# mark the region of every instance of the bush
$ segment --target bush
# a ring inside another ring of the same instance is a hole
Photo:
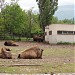
[[[59,42],[56,44],[61,45],[73,45],[71,44],[75,45],[75,41],[74,43],[66,42],[61,42],[63,41]]]
[[[75,45],[75,42],[72,44]]]

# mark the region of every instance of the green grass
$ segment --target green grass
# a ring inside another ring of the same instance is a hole
[[[39,67],[35,66],[18,66],[20,67],[16,66],[14,67],[0,67],[0,72],[3,73],[10,73],[15,74],[13,73],[20,74],[25,73],[26,74],[30,74],[37,73],[41,73],[42,69],[41,71],[41,67],[37,66]]]
[[[61,48],[56,48],[58,49],[52,48],[54,49],[48,48],[47,47],[44,51],[43,55],[45,56],[54,57],[74,57],[74,50],[67,49]]]
[[[19,66],[11,67],[3,67],[5,66],[1,67],[0,68],[0,73],[10,73],[14,74],[12,73],[21,74],[23,73],[28,74],[32,74],[35,73],[33,74],[40,73],[44,73],[42,74],[47,73],[52,73],[50,72],[57,73],[74,73],[75,71],[75,67],[74,69],[75,63],[70,63],[66,64],[68,63],[64,64],[45,64],[47,63],[43,64],[42,66],[23,66],[17,67]]]
[[[61,45],[75,45],[75,42],[71,43],[72,42],[61,42],[63,41],[59,42],[56,44]]]
[[[54,47],[50,48],[42,48],[44,49],[43,54],[44,56],[55,57],[74,57],[75,52],[73,48],[72,50],[68,48],[60,48],[62,47],[58,48],[52,48]],[[8,48],[12,49],[12,53],[16,53],[15,54],[22,51],[26,50],[26,48],[24,47],[18,47],[20,48],[16,47],[10,47]],[[29,48],[30,48],[30,47],[29,46]],[[28,48],[27,47],[27,49],[28,49]]]
[[[22,37],[19,39],[20,38],[15,36],[14,38],[10,36],[6,36],[5,39],[4,38],[0,39],[0,40],[9,40],[20,41],[33,41],[33,38]]]
[[[60,64],[56,63],[58,64],[44,64],[44,68],[46,68],[45,71],[45,72],[49,72],[50,74],[50,72],[59,73],[74,73],[75,71],[75,66],[74,68],[75,64],[75,63],[66,63]]]

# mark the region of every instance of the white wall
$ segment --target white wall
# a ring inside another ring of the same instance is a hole
[[[55,25],[51,25],[48,27],[50,28],[44,31],[48,33],[47,34],[45,37],[45,41],[49,41],[49,43],[53,43],[62,42],[60,41],[65,42],[75,42],[75,35],[57,35],[57,31],[75,31],[75,25],[69,25],[57,24],[53,24]],[[52,31],[52,35],[49,35],[49,31]]]
[[[55,44],[62,41],[63,42],[71,42],[71,43],[75,42],[75,35],[52,35],[50,36],[49,37],[49,43],[50,43],[54,44],[55,42]]]
[[[49,42],[49,29],[48,25],[45,29],[45,33],[46,31],[47,35],[45,35],[45,41],[48,42]]]

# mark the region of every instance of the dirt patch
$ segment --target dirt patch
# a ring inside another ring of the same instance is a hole
[[[16,47],[6,46],[4,46],[4,42],[6,41],[0,41],[0,47],[6,47],[11,49],[12,50],[13,58],[14,59],[0,59],[0,67],[6,66],[7,67],[21,66],[25,67],[23,66],[34,66],[35,67],[40,66],[41,68],[37,70],[39,70],[39,74],[40,73],[41,73],[42,70],[42,73],[48,72],[46,73],[55,72],[61,72],[61,71],[62,70],[58,68],[63,67],[64,67],[64,69],[66,68],[65,67],[64,65],[67,64],[67,69],[68,69],[68,64],[75,64],[75,59],[74,61],[75,57],[74,52],[75,52],[74,45],[51,45],[42,43],[32,42],[16,42],[20,45]],[[37,46],[43,49],[44,49],[43,56],[42,58],[44,59],[17,59],[18,54],[25,50],[29,48],[33,47],[36,46]],[[71,70],[63,70],[62,72],[70,72],[70,71]],[[71,65],[70,68],[72,69],[74,69],[74,67],[71,68]],[[74,70],[72,70],[71,72],[75,72]],[[3,69],[2,71],[4,72]],[[22,70],[24,71],[26,70]],[[8,73],[7,71],[6,73]],[[15,71],[14,73],[16,73]],[[24,73],[26,72],[22,72]],[[26,73],[28,73],[27,71]],[[37,71],[36,73],[38,73]],[[59,67],[56,67],[57,66]],[[40,70],[41,69],[41,71]]]

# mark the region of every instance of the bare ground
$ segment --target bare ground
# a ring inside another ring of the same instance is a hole
[[[75,53],[74,55],[75,50],[74,45],[51,45],[42,43],[30,42],[16,42],[20,45],[16,47],[5,46],[8,48],[10,48],[12,50],[13,58],[14,59],[0,59],[0,67],[6,66],[10,67],[17,66],[38,66],[40,68],[41,66],[43,70],[43,65],[54,64],[52,65],[56,64],[58,65],[51,67],[55,69],[56,68],[60,66],[60,67],[64,64],[75,63]],[[18,54],[23,51],[31,47],[34,47],[32,46],[37,46],[43,49],[44,49],[43,56],[42,58],[44,59],[17,59]],[[5,47],[4,45],[4,41],[0,41],[0,47]],[[64,54],[63,56],[63,52],[62,53],[58,51],[62,51],[60,50],[65,50],[66,51],[65,53]],[[70,52],[72,52],[71,55],[68,55],[66,52],[67,52],[66,50],[68,50],[70,54]],[[58,54],[53,54],[55,53],[53,52],[57,53]],[[56,72],[60,72],[62,71],[58,71]],[[53,53],[48,53],[51,52]],[[53,51],[54,49],[54,52]]]

